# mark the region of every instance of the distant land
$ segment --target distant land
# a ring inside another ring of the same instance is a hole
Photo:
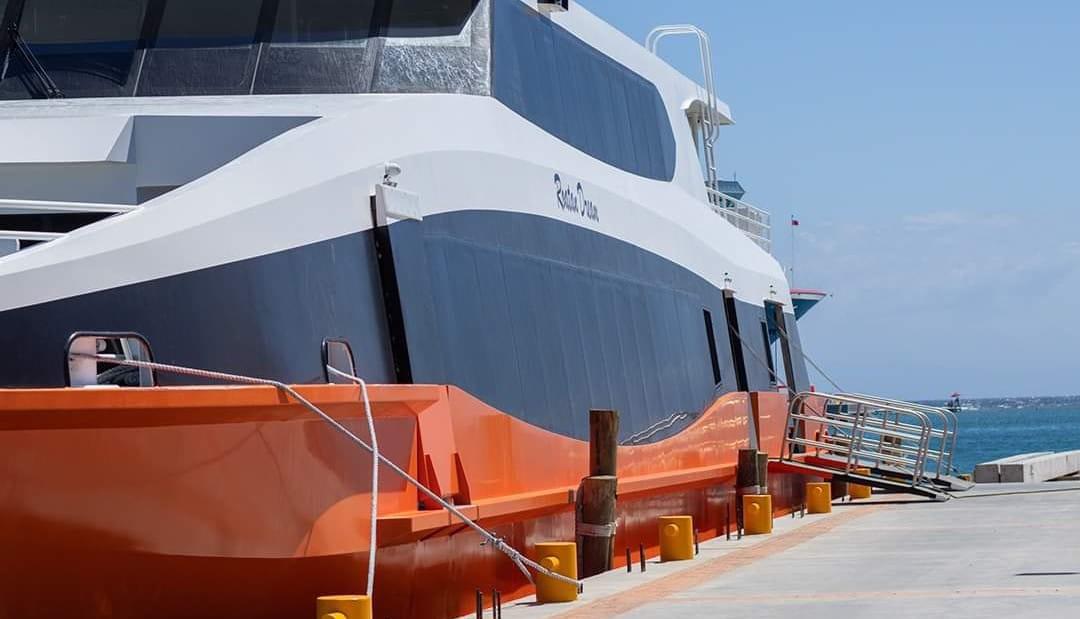
[[[1069,408],[1080,409],[1080,395],[1069,395],[1067,396],[1031,396],[1011,397],[965,398],[961,395],[961,400],[964,410],[1011,409],[1048,409]],[[948,401],[944,399],[937,400],[923,400],[919,403],[935,406],[944,406]]]

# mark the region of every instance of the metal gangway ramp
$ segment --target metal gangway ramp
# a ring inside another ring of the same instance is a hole
[[[947,409],[859,394],[803,392],[791,398],[780,465],[791,471],[825,476],[886,490],[914,494],[938,500],[948,500],[948,491],[966,490],[971,487],[970,483],[952,476],[952,456],[956,446],[957,416]]]

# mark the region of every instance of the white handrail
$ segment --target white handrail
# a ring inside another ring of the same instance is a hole
[[[718,99],[715,88],[710,39],[708,34],[696,26],[688,24],[663,25],[653,29],[646,38],[646,47],[653,55],[658,55],[658,44],[664,37],[679,35],[694,35],[698,41],[704,77],[704,86],[706,97],[706,108],[702,117],[707,130],[704,135],[704,147],[707,171],[706,183],[710,187],[716,187],[717,176],[714,149],[720,126],[717,107]]]
[[[127,212],[141,208],[137,205],[59,201],[27,200],[4,198],[0,200],[0,214],[10,211],[29,214],[48,213],[120,213]]]
[[[7,230],[0,230],[0,239],[5,240],[46,241],[54,240],[65,235],[65,233]]]
[[[707,192],[711,208],[747,235],[766,251],[771,253],[771,216],[768,212],[741,201],[721,192],[707,188]]]

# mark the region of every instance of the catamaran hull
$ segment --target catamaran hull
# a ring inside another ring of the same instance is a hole
[[[310,613],[317,595],[364,592],[370,544],[370,457],[326,424],[273,389],[257,387],[180,387],[130,390],[5,390],[0,400],[0,476],[4,481],[0,517],[0,617],[82,616],[87,617],[291,617]],[[371,391],[379,443],[385,455],[446,497],[453,497],[465,513],[528,554],[539,541],[574,539],[573,491],[587,471],[587,444],[522,423],[455,388],[439,386],[374,386]],[[618,563],[624,547],[656,549],[657,515],[692,513],[704,538],[720,533],[733,496],[736,452],[753,440],[775,453],[782,435],[784,400],[779,394],[730,394],[717,401],[688,430],[652,445],[620,448]],[[500,590],[509,599],[527,593],[530,587],[512,563],[442,509],[423,509],[415,489],[383,467],[380,485],[375,592],[377,616],[450,617],[470,612],[475,590]],[[358,390],[348,386],[312,386],[300,391],[360,436],[367,437]],[[780,475],[769,480],[778,511],[801,501],[801,477]],[[751,439],[751,419],[759,430]]]

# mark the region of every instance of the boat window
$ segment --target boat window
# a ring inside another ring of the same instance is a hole
[[[768,324],[770,342],[776,341],[779,345],[786,383],[790,390],[796,390],[797,386],[792,359],[791,345],[783,327],[785,320],[783,305],[766,300],[765,307]]]
[[[279,0],[272,40],[276,42],[300,42],[309,43],[335,41],[354,41],[376,36],[404,37],[419,36],[445,36],[459,33],[471,15],[479,0],[347,0]]]
[[[394,37],[423,36],[445,36],[460,32],[477,4],[477,0],[394,0],[391,5],[389,20],[384,35]]]
[[[711,312],[707,309],[703,310],[707,342],[709,351],[714,379],[714,385],[719,385],[722,381],[722,377],[717,348],[713,322]]]
[[[0,0],[0,15],[5,16],[0,41],[12,48],[11,32],[17,32],[33,56],[27,60],[14,53],[0,72],[0,99],[19,99],[48,96],[50,80],[63,97],[163,96],[325,92],[369,92],[372,88],[370,65],[374,60],[356,52],[370,37],[433,37],[460,33],[480,0]],[[457,56],[428,53],[431,71],[443,72],[440,62],[463,62]]]
[[[776,373],[773,350],[767,321],[764,320],[760,322],[764,353],[770,378],[773,383],[779,383]]]
[[[271,39],[274,43],[284,42],[307,43],[358,40],[370,37],[376,0],[281,0],[278,7]]]
[[[5,44],[4,54],[15,47],[9,31],[14,28],[65,97],[96,96],[130,96],[130,82],[147,0],[14,0],[0,2],[4,6],[1,41]],[[30,98],[36,94],[26,84],[34,70],[16,54],[11,54],[9,63],[0,73],[0,99]]]
[[[263,0],[172,0],[165,2],[153,47],[158,48],[205,48],[252,44],[255,40],[257,22]]]
[[[137,94],[145,96],[175,96],[249,94],[254,73],[255,45],[258,20],[263,0],[169,0],[164,2],[159,23],[147,25],[154,35],[148,43],[150,47],[139,81]],[[159,3],[163,0],[150,0]]]
[[[729,341],[735,370],[737,391],[744,392],[749,391],[749,382],[743,350],[742,335],[739,328],[738,317],[735,298],[730,291],[724,291],[724,312],[729,331]]]
[[[521,1],[494,2],[493,95],[509,108],[559,139],[596,158],[625,171],[649,178],[668,181],[673,178],[675,165],[675,142],[669,116],[658,90],[651,82],[592,47]]]

